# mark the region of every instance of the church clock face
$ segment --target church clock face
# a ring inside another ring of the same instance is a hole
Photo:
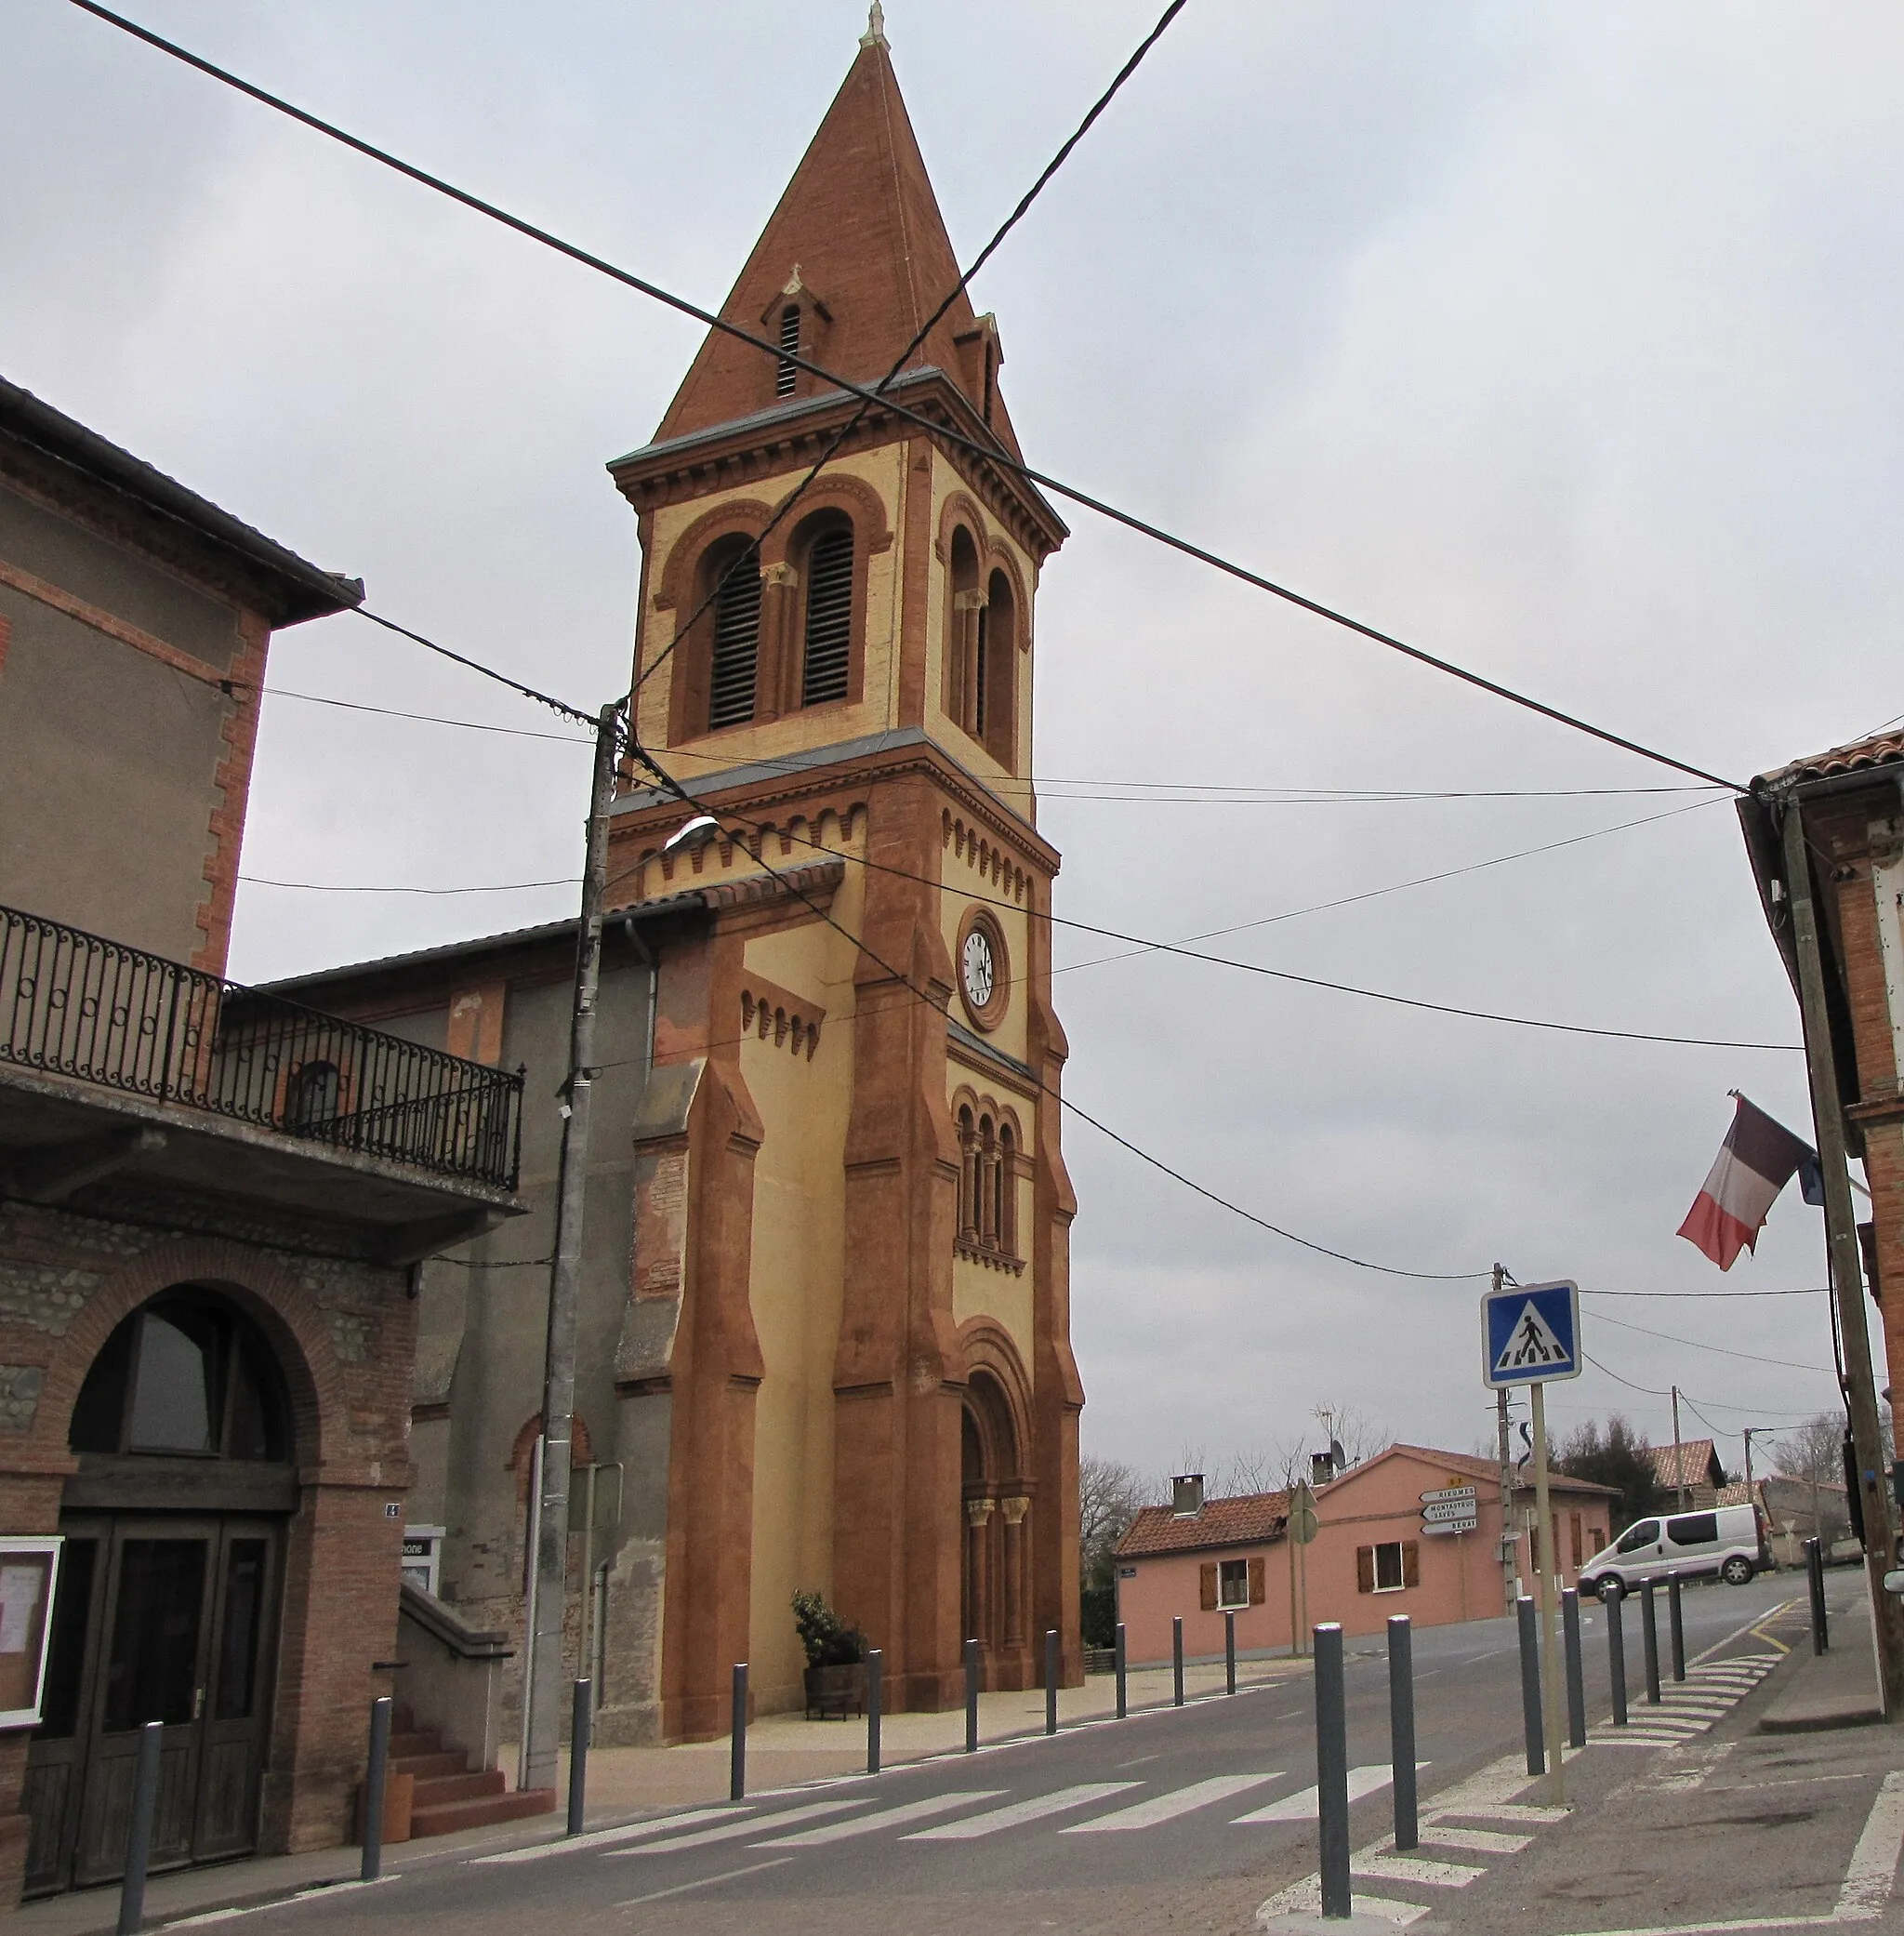
[[[1003,937],[990,915],[981,908],[972,908],[964,918],[957,950],[957,964],[960,994],[970,1020],[980,1028],[989,1030],[1001,1021],[1009,1000],[1010,975]]]

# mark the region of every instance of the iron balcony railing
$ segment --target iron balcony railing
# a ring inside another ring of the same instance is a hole
[[[0,1061],[63,1076],[496,1188],[513,1191],[518,1174],[522,1078],[327,1015],[152,954],[45,919],[0,906]]]

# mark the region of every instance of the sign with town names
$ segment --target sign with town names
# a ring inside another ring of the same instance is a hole
[[[1421,1515],[1424,1523],[1450,1522],[1465,1519],[1474,1520],[1477,1511],[1477,1500],[1472,1495],[1466,1499],[1438,1500],[1423,1505]]]
[[[1418,1496],[1424,1506],[1453,1502],[1474,1502],[1478,1497],[1478,1488],[1474,1483],[1461,1486],[1424,1492]]]

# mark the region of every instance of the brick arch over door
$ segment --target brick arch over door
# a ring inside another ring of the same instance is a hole
[[[107,1277],[71,1328],[48,1368],[33,1434],[49,1452],[65,1459],[71,1415],[82,1385],[99,1353],[122,1321],[160,1292],[182,1286],[203,1287],[224,1295],[258,1323],[272,1348],[284,1376],[293,1429],[295,1464],[307,1468],[347,1459],[350,1407],[335,1344],[307,1287],[267,1254],[218,1240],[182,1240],[163,1244]]]

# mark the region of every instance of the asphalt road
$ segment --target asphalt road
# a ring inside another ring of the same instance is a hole
[[[694,1810],[560,1843],[538,1833],[498,1855],[415,1853],[386,1883],[247,1913],[247,1922],[304,1930],[494,1930],[522,1936],[575,1926],[667,1930],[882,1931],[915,1922],[937,1931],[1103,1928],[1113,1904],[1124,1928],[1245,1929],[1263,1896],[1315,1866],[1313,1709],[1309,1680],[1302,1677],[1280,1687],[1244,1691],[891,1770],[752,1797],[742,1807]],[[1519,1747],[1521,1713],[1515,1627],[1503,1619],[1415,1635],[1420,1778],[1424,1799]],[[1355,1844],[1381,1837],[1390,1811],[1387,1665],[1383,1642],[1367,1638],[1349,1643],[1348,1717]],[[1791,1598],[1803,1583],[1782,1574],[1740,1587],[1698,1586],[1685,1596],[1687,1654],[1712,1649]],[[1608,1707],[1604,1611],[1589,1601],[1583,1627],[1589,1716],[1599,1719]],[[1642,1665],[1635,1608],[1628,1608],[1629,1677],[1637,1702]]]

